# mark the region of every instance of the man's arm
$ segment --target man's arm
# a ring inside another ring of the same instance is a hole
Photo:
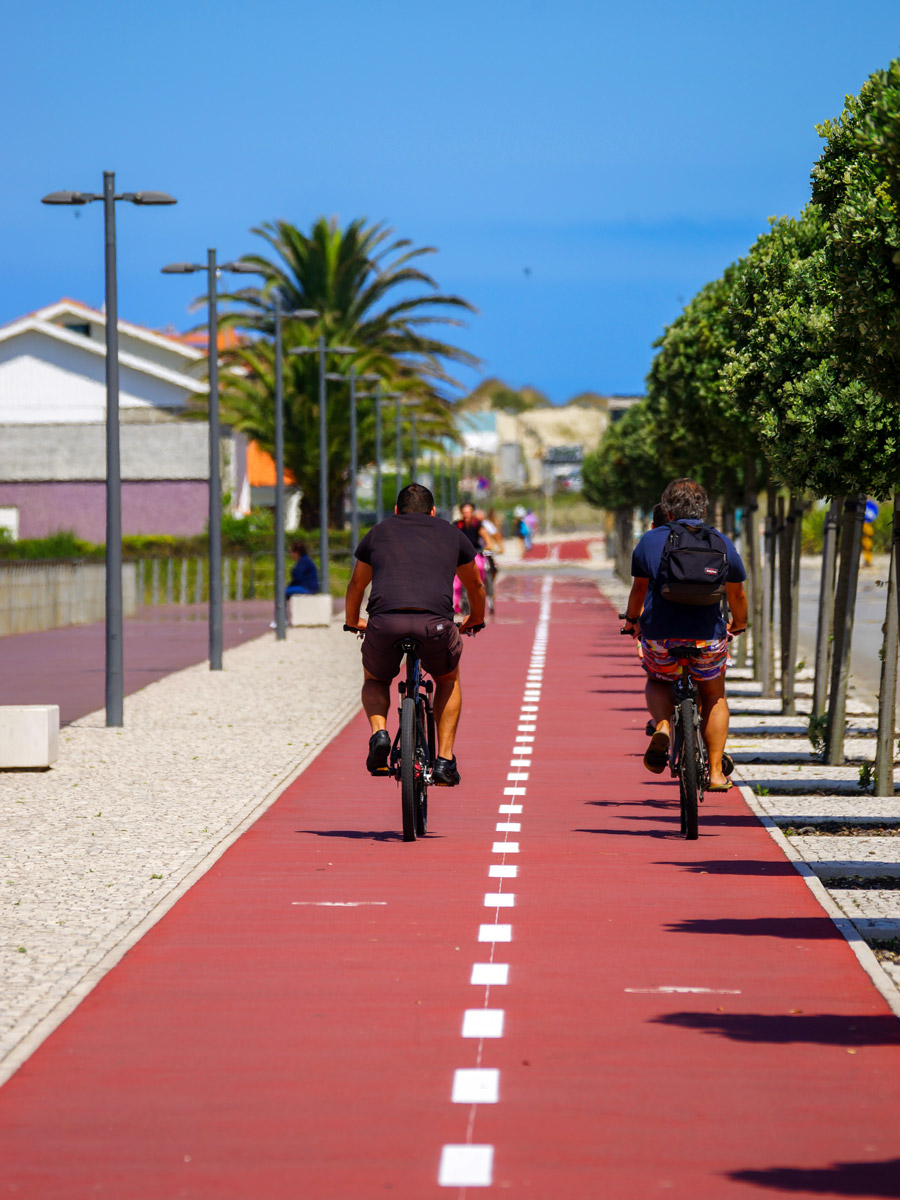
[[[649,586],[649,578],[635,577],[631,589],[625,611],[626,619],[626,626],[633,626],[633,636],[640,636],[639,620]]]
[[[365,619],[360,619],[360,611],[366,588],[372,580],[372,566],[356,559],[348,586],[345,599],[345,623],[356,628],[365,628],[367,623]]]
[[[743,583],[725,583],[726,597],[731,614],[731,618],[727,626],[729,632],[739,633],[744,631],[747,627],[748,611],[747,601]]]
[[[469,614],[462,623],[461,628],[463,632],[475,625],[480,625],[484,623],[486,600],[486,595],[479,571],[473,560],[459,567],[456,573],[466,590],[469,603]]]

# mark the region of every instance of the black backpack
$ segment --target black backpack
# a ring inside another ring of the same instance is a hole
[[[663,548],[659,567],[654,586],[657,593],[668,601],[691,606],[710,606],[719,603],[724,595],[728,572],[727,549],[724,539],[713,527],[703,524],[670,523],[668,536]]]

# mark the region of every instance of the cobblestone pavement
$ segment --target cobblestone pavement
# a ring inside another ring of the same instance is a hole
[[[834,904],[833,916],[848,918],[850,930],[838,924],[896,1013],[900,1016],[900,835],[900,811],[896,790],[900,777],[895,766],[895,796],[875,797],[860,786],[860,764],[875,760],[876,719],[865,683],[852,680],[847,709],[846,765],[832,766],[819,762],[806,735],[812,675],[808,668],[797,672],[797,716],[782,715],[780,699],[763,698],[748,669],[729,671],[728,691],[732,717],[729,749],[737,763],[734,777],[778,841],[806,867],[819,886],[824,905]],[[630,591],[613,574],[611,567],[595,554],[593,562],[598,571],[598,587],[621,612]],[[835,829],[875,827],[871,835],[835,835]],[[872,887],[870,880],[885,885]]]
[[[126,698],[124,729],[106,729],[101,712],[78,720],[61,731],[60,758],[49,772],[0,772],[0,840],[3,865],[0,901],[0,1082],[17,1066],[35,1040],[46,1035],[148,926],[221,854],[239,830],[279,792],[287,779],[308,763],[358,707],[360,672],[358,644],[335,622],[327,629],[290,629],[285,643],[268,636],[226,651],[224,671],[211,673],[205,663],[173,674]]]

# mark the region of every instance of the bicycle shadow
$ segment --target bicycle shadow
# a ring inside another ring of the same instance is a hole
[[[893,1015],[846,1015],[827,1013],[770,1014],[752,1013],[714,1013],[682,1010],[651,1019],[651,1023],[698,1031],[707,1035],[747,1043],[788,1044],[799,1043],[855,1047],[900,1045],[900,1026]]]
[[[352,840],[367,840],[377,842],[403,842],[402,834],[395,830],[366,831],[362,830],[307,830],[294,831],[299,834],[307,834],[320,837],[341,838]],[[423,836],[427,839],[439,839],[445,835],[430,832]]]

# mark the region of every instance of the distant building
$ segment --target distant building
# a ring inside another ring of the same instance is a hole
[[[21,538],[41,536],[66,528],[89,541],[105,540],[106,413],[105,313],[65,298],[0,328],[0,521]],[[205,391],[205,348],[177,335],[161,333],[119,320],[120,410],[123,532],[191,535],[204,531],[208,509],[208,422],[180,419],[190,395]],[[223,438],[224,458],[230,459],[230,437]]]

